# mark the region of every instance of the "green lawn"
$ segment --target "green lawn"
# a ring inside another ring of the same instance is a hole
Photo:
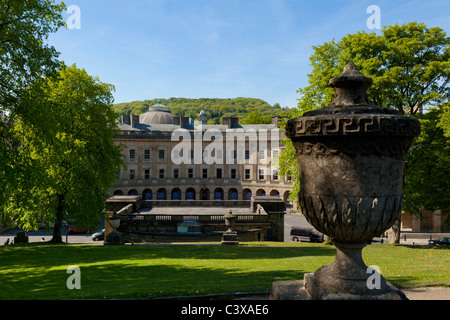
[[[87,299],[138,298],[170,296],[183,296],[221,293],[269,291],[273,281],[281,280],[302,279],[305,272],[311,272],[334,259],[335,253],[334,246],[320,244],[293,243],[253,242],[242,244],[238,247],[205,245],[143,246],[59,245],[38,244],[5,246],[0,247],[0,299]],[[448,283],[450,279],[450,249],[417,248],[384,244],[367,246],[363,252],[366,265],[379,265],[383,275],[392,283],[398,286],[434,283]],[[80,266],[81,276],[81,289],[67,290],[66,281],[70,275],[66,271],[70,265]]]

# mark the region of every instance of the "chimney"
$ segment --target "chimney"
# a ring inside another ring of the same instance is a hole
[[[130,124],[130,115],[124,115],[126,114],[122,115],[122,123],[125,124]]]
[[[139,116],[137,115],[132,115],[130,116],[131,118],[131,126],[134,127],[139,123]]]
[[[182,128],[187,126],[188,124],[189,126],[189,117],[177,116],[173,118],[174,120],[173,124],[176,125],[180,126]]]
[[[189,117],[180,117],[180,127],[184,127],[190,124],[189,119]]]
[[[222,120],[222,124],[228,126],[228,128],[235,128],[239,126],[239,118],[237,117],[223,117]]]

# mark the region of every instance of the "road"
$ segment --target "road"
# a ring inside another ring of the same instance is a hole
[[[420,233],[402,232],[400,243],[403,244],[412,244],[427,245],[430,238],[436,239],[440,237],[449,237],[450,234],[440,233],[442,234],[430,233]],[[306,220],[304,216],[297,213],[287,213],[285,216],[285,224],[284,228],[285,232],[284,239],[285,242],[291,242],[290,237],[290,227],[313,228]],[[26,233],[29,238],[29,242],[39,242],[43,237],[45,241],[49,241],[52,237],[51,233],[47,233],[41,229],[37,231],[31,231]],[[98,241],[93,241],[89,235],[68,235],[68,243],[98,243]],[[0,234],[0,245],[3,245],[7,239],[13,240],[18,230],[13,230],[6,233]],[[63,237],[63,241],[66,242],[66,237],[64,233]],[[379,243],[377,237],[373,243]]]
[[[52,239],[52,234],[48,232],[41,230],[36,231],[30,231],[26,232],[29,242],[40,242],[43,238],[46,242]],[[93,241],[90,234],[77,234],[73,235],[68,235],[67,237],[68,243],[98,243],[98,241]],[[16,229],[4,233],[0,235],[0,245],[3,245],[8,238],[11,242],[14,238],[18,230]],[[63,234],[63,242],[66,242],[66,236],[67,235]]]

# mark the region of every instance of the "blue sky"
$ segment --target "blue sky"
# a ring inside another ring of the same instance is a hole
[[[354,1],[255,0],[65,0],[66,6],[75,5],[80,8],[80,29],[61,29],[47,40],[61,53],[59,58],[69,64],[75,63],[91,75],[99,77],[101,81],[114,84],[116,88],[114,95],[116,103],[147,99],[176,97],[195,98],[222,98],[251,97],[263,99],[270,104],[279,103],[283,107],[293,107],[297,105],[297,89],[307,85],[307,75],[311,70],[308,59],[312,52],[312,47],[334,39],[338,40],[347,34],[363,30],[371,32],[366,23],[371,14],[366,12],[369,5],[379,5],[381,25],[403,24],[412,21],[424,22],[429,27],[439,26],[450,34],[450,4],[448,0],[406,1]],[[65,13],[64,17],[67,21],[72,14]]]

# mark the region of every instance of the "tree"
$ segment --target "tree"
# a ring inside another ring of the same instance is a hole
[[[243,124],[270,124],[271,122],[271,115],[262,115],[260,111],[252,111],[240,122]]]
[[[326,106],[332,101],[334,92],[327,82],[333,77],[339,75],[346,64],[351,60],[357,65],[361,73],[373,79],[373,83],[368,92],[368,96],[372,103],[377,106],[396,109],[403,114],[416,115],[428,108],[442,106],[450,97],[450,39],[442,29],[437,27],[428,28],[422,23],[411,22],[407,24],[388,26],[383,29],[380,35],[363,31],[347,35],[337,42],[333,40],[322,45],[313,47],[314,52],[310,58],[312,71],[308,76],[308,86],[297,91],[300,95],[297,112],[292,116],[299,116],[308,111]],[[282,152],[280,162],[290,163],[287,167],[279,171],[294,173],[295,188],[299,191],[298,170],[296,162],[289,162],[294,157],[295,150],[290,146],[291,142],[286,138],[286,150]],[[419,152],[420,146],[416,149],[412,148],[410,152]],[[297,194],[292,193],[295,202]],[[404,174],[409,174],[409,168]],[[442,193],[443,198],[448,196]]]
[[[18,115],[14,127],[14,132],[21,140],[20,161],[14,165],[22,167],[21,174],[16,176],[18,188],[12,193],[7,204],[8,213],[18,226],[28,229],[35,229],[40,221],[54,221],[52,242],[62,242],[61,231],[63,218],[75,224],[93,227],[98,226],[99,218],[104,216],[105,198],[123,164],[121,147],[114,144],[114,134],[118,132],[117,115],[112,109],[113,97],[111,91],[115,88],[111,85],[100,82],[98,78],[88,75],[84,69],[79,69],[74,65],[61,67],[57,78],[46,78],[36,82],[29,90],[27,96],[23,97],[19,107],[33,112],[35,116],[31,117]]]
[[[58,5],[49,0],[18,1],[14,0],[1,0],[0,11],[0,183],[2,187],[0,191],[0,210],[7,194],[16,188],[14,185],[16,173],[12,168],[11,163],[17,161],[18,155],[16,151],[21,142],[14,140],[11,130],[11,120],[18,112],[17,107],[22,96],[28,87],[34,83],[38,78],[49,76],[55,73],[59,67],[60,63],[57,59],[58,53],[54,48],[43,43],[50,33],[54,32],[64,24],[62,13],[65,7],[64,2]]]
[[[415,141],[411,148],[412,151],[408,153],[406,164],[406,173],[404,187],[404,206],[409,213],[413,213],[417,216],[421,215],[422,209],[431,210],[441,210],[441,212],[450,212],[450,196],[447,194],[450,189],[450,148],[448,132],[442,126],[443,123],[449,124],[448,120],[442,121],[447,115],[450,108],[450,104],[448,103],[441,107],[434,107],[424,114],[418,115],[421,125],[421,134]],[[450,227],[450,219],[446,219],[446,224]],[[447,108],[447,112],[443,111]]]

